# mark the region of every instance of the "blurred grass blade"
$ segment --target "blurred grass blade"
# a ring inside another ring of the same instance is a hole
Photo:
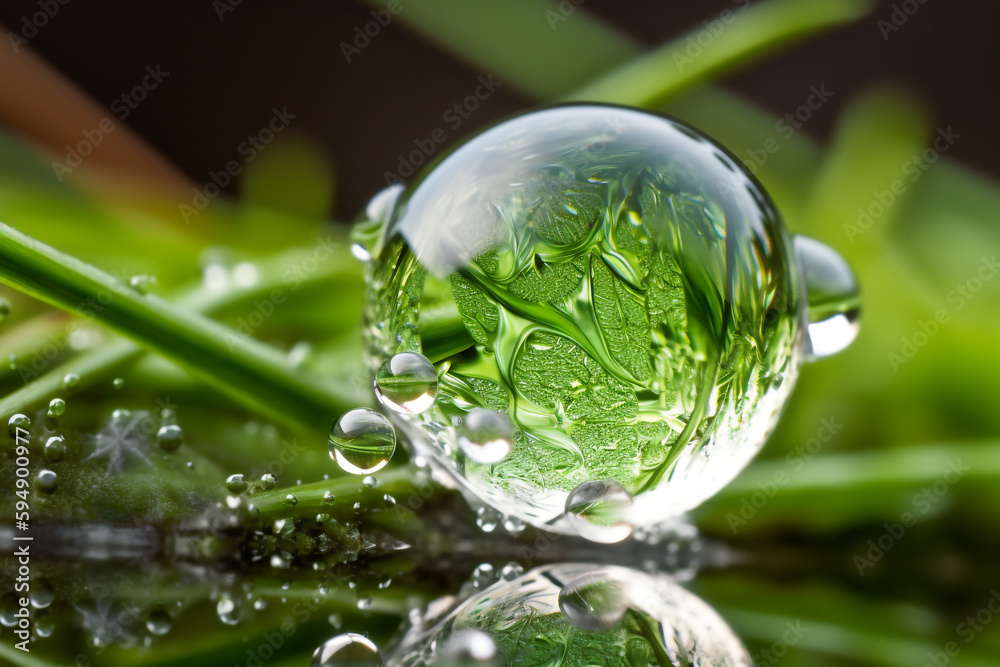
[[[92,318],[172,360],[234,399],[284,424],[313,433],[324,431],[339,413],[356,406],[353,396],[328,388],[292,369],[283,353],[205,318],[177,308],[156,295],[141,295],[112,276],[43,244],[5,225],[0,225],[0,280],[36,298],[79,315]]]
[[[636,43],[574,5],[570,14],[555,0],[505,0],[501,2],[469,2],[465,0],[421,0],[407,4],[395,18],[485,73],[492,73],[504,84],[536,99],[550,99],[567,93],[601,73],[621,64],[638,53],[640,47]],[[385,11],[389,0],[365,0],[368,4]]]
[[[870,4],[865,0],[769,0],[711,19],[714,30],[704,24],[693,32],[677,39],[566,96],[562,101],[588,101],[614,103],[650,108],[697,84],[753,62],[757,58],[822,30],[832,28],[861,17],[868,11]]]

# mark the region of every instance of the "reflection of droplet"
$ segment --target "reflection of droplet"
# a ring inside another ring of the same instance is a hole
[[[808,237],[797,235],[794,240],[795,252],[802,267],[807,289],[809,318],[808,335],[811,357],[816,358],[826,357],[845,349],[859,333],[860,291],[855,276],[847,263],[834,249]]]
[[[151,634],[160,636],[165,635],[170,631],[172,624],[172,619],[169,613],[162,608],[157,608],[149,612],[147,619],[146,626]]]
[[[413,352],[402,352],[385,361],[376,373],[375,382],[376,395],[381,404],[397,412],[412,414],[424,411],[433,404],[439,384],[437,373],[429,360],[421,354]]]
[[[475,630],[466,630],[455,634],[441,651],[440,656],[440,667],[493,667],[499,664],[496,658],[496,645],[493,639],[486,633]]]
[[[384,663],[381,654],[373,642],[361,635],[353,633],[345,633],[332,638],[317,648],[312,657],[311,667],[382,667]]]
[[[622,583],[613,579],[605,573],[600,571],[574,579],[560,591],[558,602],[560,610],[573,625],[584,630],[600,630],[612,628],[623,616],[628,608],[628,595]]]
[[[458,443],[464,453],[475,462],[483,464],[494,464],[502,460],[510,453],[513,439],[513,427],[509,419],[505,414],[490,409],[475,408],[464,417],[459,433]]]
[[[622,541],[630,535],[633,527],[627,518],[632,505],[632,497],[624,487],[613,481],[594,481],[584,483],[575,488],[567,498],[565,509],[567,519],[580,536],[592,541],[603,543],[613,543]]]
[[[385,417],[376,411],[366,408],[358,408],[343,415],[336,423],[330,433],[329,442],[330,455],[344,471],[352,474],[363,475],[374,473],[386,465],[394,452],[396,441],[394,429]]]

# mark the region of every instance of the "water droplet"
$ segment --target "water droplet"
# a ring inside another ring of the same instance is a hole
[[[496,644],[491,636],[481,631],[475,630],[464,630],[454,634],[440,652],[440,660],[438,664],[442,667],[494,667],[498,665]]]
[[[0,297],[0,322],[6,319],[9,315],[11,311],[11,306],[8,300],[4,298]]]
[[[47,469],[43,469],[38,472],[35,482],[36,487],[41,491],[45,493],[53,493],[56,489],[58,485],[58,479],[57,475],[54,471]]]
[[[524,531],[526,527],[525,522],[516,516],[512,515],[506,515],[503,520],[503,525],[505,530],[512,535],[517,535]]]
[[[268,605],[267,601],[263,598],[259,598],[254,601],[253,606],[255,610],[260,611],[267,609]]]
[[[63,376],[63,386],[66,388],[74,388],[79,385],[80,380],[79,376],[73,373],[69,373]]]
[[[324,523],[330,520],[330,515],[326,513],[320,513],[315,516],[315,521],[320,524]]]
[[[395,411],[408,414],[414,414],[426,410],[433,404],[438,388],[439,380],[434,367],[428,359],[419,353],[411,352],[404,352],[394,356],[383,363],[376,374],[375,381],[376,396],[381,404]]]
[[[12,627],[18,624],[18,620],[17,613],[20,608],[17,598],[11,593],[0,598],[0,625],[7,627]]]
[[[285,504],[288,505],[293,506],[297,505],[299,501],[295,495],[291,494],[287,494],[285,498]]]
[[[288,364],[294,368],[301,368],[312,354],[313,347],[308,341],[299,341],[292,346],[287,355]]]
[[[584,630],[605,630],[611,628],[621,620],[629,606],[628,595],[622,584],[601,571],[575,578],[560,591],[558,601],[559,608],[573,625]]]
[[[157,441],[160,447],[166,451],[171,452],[177,450],[183,442],[183,431],[179,425],[169,424],[160,427],[157,433]]]
[[[503,516],[493,508],[484,506],[479,508],[476,513],[476,522],[478,527],[485,533],[492,533],[496,528]]]
[[[344,414],[336,423],[331,431],[329,441],[330,455],[344,471],[352,474],[363,475],[376,472],[386,465],[394,452],[396,441],[394,429],[384,416],[373,410],[365,408],[359,408]]]
[[[224,595],[220,599],[216,607],[217,614],[220,620],[227,625],[236,625],[242,620],[243,612],[242,602],[238,599],[235,599],[228,595]]]
[[[334,630],[340,630],[342,626],[342,619],[340,615],[336,613],[331,613],[328,618],[328,621]]]
[[[260,273],[258,268],[253,263],[247,262],[240,262],[233,267],[232,273],[233,283],[238,287],[246,288],[254,286],[259,280]]]
[[[172,617],[164,608],[156,608],[149,612],[146,623],[147,628],[151,634],[159,636],[167,635],[172,627]]]
[[[509,563],[502,568],[500,574],[501,579],[507,581],[511,581],[521,576],[525,572],[522,566],[516,563]]]
[[[225,486],[230,493],[236,494],[240,494],[247,490],[248,485],[243,474],[232,474],[225,480]]]
[[[373,489],[377,487],[378,482],[376,477],[372,475],[369,475],[364,478],[362,482],[364,487],[368,489]]]
[[[55,592],[53,588],[46,579],[41,579],[32,583],[29,598],[31,606],[37,609],[44,609],[50,606],[55,598]]]
[[[113,380],[113,385],[114,389],[119,390],[123,388],[125,383],[125,379],[118,377]]]
[[[331,505],[335,503],[335,494],[328,490],[324,492],[323,499],[324,504]]]
[[[360,242],[356,242],[351,245],[351,252],[353,256],[363,262],[369,262],[371,258],[371,254]]]
[[[622,541],[631,534],[633,526],[628,520],[633,501],[631,496],[625,488],[613,481],[591,481],[577,486],[567,497],[565,509],[567,520],[580,536],[592,541],[603,543],[613,543]]]
[[[260,479],[261,485],[264,490],[270,490],[274,488],[277,482],[276,478],[273,474],[269,473],[264,473]]]
[[[20,430],[25,432],[30,426],[30,420],[26,415],[18,413],[10,417],[8,423],[8,431],[11,438],[17,439]]]
[[[493,410],[479,408],[475,408],[466,415],[460,428],[458,442],[463,452],[475,462],[483,464],[492,464],[500,462],[510,453],[513,437],[513,427],[507,415]]]
[[[494,583],[497,579],[497,575],[492,564],[488,563],[482,563],[476,567],[472,574],[471,581],[476,588],[484,588]]]
[[[155,277],[147,275],[137,275],[130,278],[129,282],[129,286],[137,292],[143,295],[148,294],[155,284]]]
[[[827,357],[843,350],[852,342],[859,332],[860,290],[855,277],[847,262],[832,248],[812,238],[798,235],[794,239],[795,252],[802,267],[807,288],[809,317],[808,336],[811,357],[815,359]]]
[[[374,643],[364,636],[353,633],[345,633],[337,636],[325,642],[314,652],[310,667],[383,667],[384,663],[381,655]]]
[[[52,635],[56,628],[55,620],[52,616],[47,614],[38,618],[35,623],[35,632],[38,637],[47,638]]]
[[[46,442],[44,446],[44,457],[47,462],[53,462],[61,460],[65,454],[66,450],[65,440],[63,436],[51,436]]]
[[[65,401],[60,398],[53,398],[50,402],[47,413],[50,417],[57,417],[61,416],[65,413],[66,405]]]
[[[372,604],[372,598],[368,597],[363,597],[358,599],[357,604],[357,608],[362,611],[370,611]]]

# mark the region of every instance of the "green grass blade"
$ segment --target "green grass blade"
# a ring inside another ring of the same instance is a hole
[[[281,351],[241,336],[237,332],[198,315],[178,308],[156,295],[141,295],[112,276],[41,243],[7,226],[0,226],[0,280],[38,299],[108,326],[150,350],[158,352],[236,400],[282,423],[303,431],[322,432],[339,413],[356,406],[355,397],[341,390],[329,387],[292,369]],[[338,256],[330,256],[327,261],[349,261]]]

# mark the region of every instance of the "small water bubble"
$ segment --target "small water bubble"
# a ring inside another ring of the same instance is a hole
[[[570,582],[560,591],[558,599],[559,608],[573,625],[584,630],[607,630],[619,622],[629,607],[628,595],[623,585],[600,571],[582,576]]]
[[[396,499],[392,496],[388,494],[383,494],[383,501],[386,508],[390,508],[394,507],[397,503]]]
[[[53,398],[49,404],[47,414],[52,417],[57,417],[61,416],[65,413],[66,405],[65,401],[60,398]]]
[[[502,568],[500,574],[501,579],[507,581],[511,581],[521,576],[525,572],[522,566],[516,563],[509,563]]]
[[[253,504],[249,504],[246,509],[247,515],[250,519],[256,519],[259,515],[259,508]]]
[[[155,277],[148,275],[135,275],[130,278],[129,282],[129,286],[137,292],[142,295],[148,294],[156,283]]]
[[[52,436],[45,442],[43,454],[46,462],[54,462],[62,459],[66,452],[66,446],[64,436]]]
[[[395,430],[384,416],[373,410],[366,408],[358,408],[343,415],[336,423],[330,433],[329,442],[330,455],[345,472],[358,475],[366,475],[376,472],[386,465],[394,452],[396,444]]]
[[[496,581],[497,575],[492,564],[488,563],[482,563],[476,567],[472,574],[471,581],[476,588],[484,588],[490,585]]]
[[[372,604],[372,598],[368,597],[363,597],[358,599],[357,604],[357,608],[362,611],[370,611]]]
[[[161,636],[166,635],[171,630],[172,624],[172,617],[164,608],[158,607],[149,612],[146,622],[146,626],[149,632],[154,635]]]
[[[309,358],[313,350],[313,345],[306,341],[299,341],[292,346],[287,355],[287,359],[290,366],[294,368],[301,368]]]
[[[323,499],[323,504],[331,505],[335,503],[335,494],[328,490],[324,492]]]
[[[225,482],[225,486],[228,491],[233,494],[241,494],[246,491],[248,485],[243,474],[236,473],[238,474],[233,474],[228,477]]]
[[[794,250],[803,270],[807,288],[809,321],[807,330],[810,354],[813,359],[823,358],[840,352],[854,340],[860,329],[859,320],[861,299],[859,286],[853,272],[843,257],[827,245],[808,237],[797,235],[794,239]]]
[[[38,637],[43,638],[47,638],[51,636],[55,630],[56,624],[54,618],[50,615],[47,614],[38,618],[35,623],[35,632]]]
[[[0,297],[0,322],[6,319],[10,314],[11,310],[11,306],[8,300],[4,298]]]
[[[114,389],[119,390],[123,388],[125,383],[124,378],[118,377],[113,380],[113,385]]]
[[[315,516],[315,521],[320,524],[324,523],[330,520],[330,515],[326,513],[320,513]]]
[[[287,505],[294,506],[298,504],[298,499],[295,495],[291,494],[287,494],[285,498],[285,504]]]
[[[363,479],[362,483],[365,488],[369,489],[373,489],[377,487],[378,481],[376,477],[372,475],[368,475]]]
[[[17,598],[11,593],[0,598],[0,625],[7,627],[15,627],[18,623],[18,618],[16,614],[20,608]]]
[[[41,469],[36,476],[35,484],[38,489],[45,493],[52,493],[58,488],[58,479],[57,475],[54,471],[47,469]]]
[[[8,431],[11,438],[18,439],[19,430],[26,431],[30,426],[30,420],[26,415],[18,413],[10,417],[8,423]]]
[[[437,664],[441,667],[495,667],[500,664],[497,655],[497,648],[492,636],[478,630],[464,630],[454,634],[440,652],[440,660]]]
[[[480,530],[486,533],[492,533],[496,528],[502,517],[500,513],[493,508],[484,506],[479,508],[476,513],[476,523]]]
[[[73,373],[69,373],[64,375],[63,380],[63,386],[68,389],[74,388],[79,385],[80,380],[79,376]]]
[[[173,424],[168,424],[160,427],[157,433],[157,441],[160,447],[166,451],[171,452],[177,450],[183,442],[184,433],[180,426]]]
[[[257,598],[253,603],[253,608],[258,611],[262,611],[267,609],[268,605],[267,601],[263,598]]]
[[[235,599],[228,595],[224,595],[220,599],[216,607],[217,614],[220,620],[227,625],[236,625],[242,620],[243,612],[242,602],[238,599]]]
[[[435,368],[427,358],[416,352],[404,352],[394,356],[383,363],[376,374],[375,381],[376,396],[381,404],[397,412],[408,414],[419,413],[429,408],[433,403],[438,389],[439,381]]]
[[[474,462],[484,464],[492,464],[500,462],[510,453],[513,439],[513,427],[507,415],[496,411],[482,408],[474,408],[464,418],[459,433],[458,443],[463,452]]]
[[[260,480],[263,490],[269,490],[273,489],[277,482],[276,477],[270,473],[266,473],[261,476]]]
[[[29,598],[31,606],[36,609],[44,609],[50,606],[55,598],[55,592],[53,588],[46,579],[40,579],[31,583],[31,589],[29,594]]]
[[[342,618],[338,613],[333,613],[328,616],[328,621],[331,626],[335,630],[340,630],[342,626]]]
[[[345,633],[332,638],[317,648],[313,655],[310,667],[384,667],[383,659],[376,645],[365,636],[354,633]]]
[[[591,481],[579,485],[568,495],[565,507],[566,516],[570,524],[580,536],[592,541],[603,543],[613,543],[622,541],[631,534],[633,527],[628,519],[633,501],[632,497],[624,487],[613,481]]]
[[[518,535],[525,530],[526,526],[525,522],[516,516],[512,515],[506,515],[503,520],[503,525],[505,530],[512,535]]]

